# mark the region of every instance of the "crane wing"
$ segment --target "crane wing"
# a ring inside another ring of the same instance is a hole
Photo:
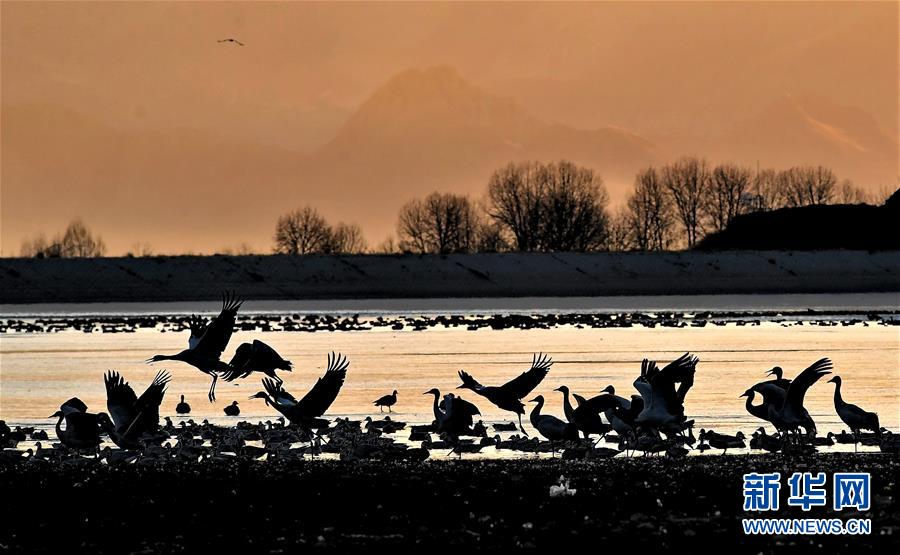
[[[244,301],[238,300],[233,293],[223,295],[223,306],[219,315],[212,320],[195,346],[192,350],[199,355],[211,359],[218,360],[226,347],[232,334],[236,319],[236,314]]]
[[[110,370],[104,377],[107,395],[107,407],[116,429],[123,429],[131,423],[137,414],[136,404],[137,400],[137,396],[132,388],[117,371]]]
[[[514,379],[499,387],[502,392],[518,399],[523,398],[536,388],[546,376],[553,362],[548,356],[540,353],[534,355],[531,368]]]
[[[806,391],[817,381],[823,376],[831,373],[833,365],[829,358],[824,358],[817,361],[798,375],[791,383],[786,393],[785,406],[789,405],[796,409],[802,408]]]
[[[339,354],[331,353],[328,358],[328,367],[324,375],[318,379],[313,387],[297,404],[297,410],[305,417],[319,417],[323,415],[335,400],[344,382],[349,363],[345,357]]]

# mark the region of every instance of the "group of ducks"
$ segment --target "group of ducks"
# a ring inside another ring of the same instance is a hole
[[[565,420],[542,412],[546,402],[541,394],[531,399],[530,423],[540,436],[550,441],[550,452],[563,445],[574,445],[593,436],[617,442],[619,451],[684,455],[696,442],[692,420],[685,415],[684,400],[692,387],[699,359],[688,352],[660,369],[656,362],[645,359],[633,384],[637,394],[621,398],[611,384],[593,397],[586,398],[562,386],[555,389],[561,393]],[[207,397],[214,402],[217,378],[232,381],[259,373],[265,376],[262,380],[263,390],[251,395],[276,411],[308,441],[321,441],[332,423],[323,417],[338,396],[350,364],[345,356],[335,353],[328,354],[326,371],[300,400],[286,390],[277,370],[291,371],[293,366],[266,343],[257,340],[239,345],[229,363],[220,360],[235,327],[236,314],[243,302],[231,294],[225,294],[219,315],[208,321],[192,316],[188,348],[174,355],[156,355],[147,360],[149,364],[172,359],[190,364],[213,378]],[[171,377],[165,370],[158,373],[140,397],[118,372],[110,371],[104,376],[108,413],[92,413],[77,396],[63,403],[51,417],[57,419],[56,434],[62,444],[72,449],[98,449],[103,434],[122,449],[139,451],[160,438],[159,408]],[[765,444],[764,450],[816,444],[816,426],[803,404],[806,391],[833,368],[830,360],[820,359],[792,380],[786,379],[778,366],[770,372],[775,378],[755,384],[742,395],[747,397],[746,406],[749,413],[774,425],[778,436],[755,433],[750,446]],[[476,405],[453,393],[443,394],[436,388],[424,393],[433,396],[433,424],[417,432],[425,443],[432,444],[430,434],[434,432],[461,454],[465,449],[462,437],[487,437],[483,424],[473,421],[480,412]],[[518,417],[518,429],[527,438],[522,419],[526,412],[523,401],[546,377],[553,363],[548,355],[536,354],[529,369],[500,386],[483,385],[467,371],[459,371],[460,389],[466,389]],[[882,437],[877,415],[845,402],[841,395],[841,379],[835,375],[835,409],[858,443],[864,429]],[[701,429],[698,449],[746,447],[743,433],[731,436]],[[372,403],[383,411],[386,406],[390,413],[399,396],[396,390]],[[175,410],[180,415],[191,411],[183,395]],[[226,414],[237,416],[240,410],[235,402],[225,408]],[[752,404],[757,393],[763,399],[760,405]],[[388,433],[400,429],[388,423]],[[377,427],[370,421],[366,428]]]

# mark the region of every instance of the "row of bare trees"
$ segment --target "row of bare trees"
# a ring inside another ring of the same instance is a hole
[[[46,258],[51,257],[69,258],[82,257],[100,257],[105,254],[106,248],[104,241],[99,235],[94,235],[80,219],[75,219],[67,227],[65,231],[48,240],[42,233],[24,241],[21,248],[21,256],[26,257]]]
[[[820,166],[794,167],[780,171],[770,169],[754,172],[750,168],[734,164],[711,165],[703,158],[685,157],[664,166],[646,168],[636,175],[633,190],[626,202],[612,216],[608,210],[608,194],[598,173],[568,161],[511,163],[491,174],[484,200],[475,201],[463,195],[436,192],[409,202],[401,208],[397,223],[397,244],[391,238],[378,248],[378,252],[451,253],[519,251],[554,252],[563,251],[586,252],[602,250],[664,250],[694,246],[707,234],[723,230],[736,216],[749,212],[830,203],[854,203],[871,201],[867,194],[846,180],[840,181],[830,169]],[[331,224],[315,209],[308,206],[280,216],[275,227],[274,251],[283,254],[353,254],[366,252],[368,248],[359,225],[343,223]],[[63,233],[48,241],[42,234],[23,242],[21,254],[27,257],[93,257],[105,254],[105,243],[79,220],[74,220]],[[137,250],[139,256],[153,253],[148,245]],[[237,248],[239,255],[253,251],[246,245]]]
[[[494,172],[489,181],[486,200],[477,203],[462,195],[433,193],[424,198],[412,200],[401,209],[397,226],[400,250],[409,252],[430,253],[521,251],[589,251],[602,249],[606,239],[608,197],[600,177],[591,169],[580,167],[568,161],[544,164],[535,162],[511,164]]]
[[[693,247],[707,234],[723,230],[736,216],[750,212],[822,204],[863,202],[870,200],[865,192],[846,180],[841,182],[830,169],[822,166],[799,166],[780,171],[768,169],[754,173],[750,168],[732,164],[711,165],[703,158],[685,157],[659,168],[649,167],[637,174],[633,190],[624,207],[613,217],[609,227],[607,247],[611,250],[666,250],[678,246]]]
[[[275,241],[275,253],[297,255],[322,253],[329,254],[352,254],[365,252],[367,247],[360,227],[355,224],[348,224],[341,222],[332,226],[313,208],[308,206],[283,215],[278,219],[274,241]]]

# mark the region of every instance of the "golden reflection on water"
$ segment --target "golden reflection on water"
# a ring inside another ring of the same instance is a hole
[[[386,329],[358,332],[235,332],[223,358],[229,358],[239,343],[257,338],[270,344],[295,364],[295,372],[283,374],[286,388],[300,398],[323,371],[328,351],[344,352],[351,362],[347,381],[329,415],[356,418],[379,414],[371,401],[397,388],[399,394],[394,419],[417,423],[431,421],[431,397],[422,394],[433,386],[447,392],[459,385],[457,370],[466,369],[485,385],[501,384],[529,367],[533,351],[549,352],[556,364],[535,392],[550,400],[544,411],[562,415],[561,395],[552,389],[565,384],[573,391],[589,397],[611,383],[621,396],[636,393],[632,385],[644,356],[664,363],[689,350],[701,357],[694,385],[686,400],[686,412],[701,427],[711,427],[724,432],[751,431],[761,423],[745,412],[742,392],[756,382],[766,379],[765,371],[778,364],[790,378],[820,357],[830,357],[844,380],[843,398],[879,414],[883,426],[897,430],[900,400],[900,329],[891,326],[863,325],[823,327],[808,324],[785,327],[774,323],[755,325],[694,328],[622,328],[578,329],[567,326],[544,330],[477,330],[432,328],[424,331],[394,331]],[[161,367],[174,374],[160,415],[174,415],[174,407],[183,393],[192,407],[191,418],[221,423],[235,422],[223,415],[222,408],[237,399],[242,411],[240,418],[253,421],[273,419],[278,415],[259,401],[247,397],[260,389],[258,379],[247,379],[236,384],[219,381],[216,404],[207,402],[208,377],[178,361],[152,366],[141,362],[155,353],[174,353],[186,346],[188,333],[162,333],[153,329],[132,333],[107,334],[70,331],[42,334],[8,334],[0,337],[0,418],[11,424],[31,424],[50,428],[55,422],[46,418],[67,398],[78,395],[94,411],[106,410],[102,373],[109,368],[121,371],[139,394]],[[833,409],[834,386],[823,379],[807,393],[806,405],[822,432],[844,429]],[[478,404],[486,423],[510,421],[514,415],[502,411],[467,390],[462,396]]]

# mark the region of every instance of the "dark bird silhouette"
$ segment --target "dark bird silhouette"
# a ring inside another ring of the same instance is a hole
[[[791,383],[791,380],[783,378],[783,369],[779,366],[775,366],[766,374],[775,376],[775,378],[763,383],[769,383],[777,386],[785,390],[787,390]]]
[[[180,402],[177,404],[175,409],[177,414],[186,415],[190,413],[191,409],[190,405],[185,401],[185,397],[182,393]]]
[[[396,389],[391,394],[383,396],[373,402],[374,405],[380,407],[380,410],[382,413],[385,406],[389,408],[389,412],[392,412],[391,408],[397,401],[397,397],[398,393]]]
[[[571,404],[569,397],[570,395],[570,391],[568,387],[563,385],[553,390],[562,392],[563,396],[563,409],[566,420],[570,423],[572,423],[574,419],[574,408]],[[583,399],[579,396],[575,396],[582,400],[577,401],[578,405],[580,405]]]
[[[231,405],[226,406],[223,410],[225,415],[234,417],[240,415],[240,409],[237,401],[233,401]]]
[[[244,343],[240,344],[222,376],[224,380],[230,382],[240,378],[244,378],[256,371],[276,380],[279,384],[284,381],[276,373],[277,369],[292,372],[292,363],[284,359],[270,346],[257,339],[250,343]]]
[[[724,435],[711,430],[707,430],[701,429],[699,436],[700,440],[705,441],[712,447],[718,449],[723,449],[723,454],[726,454],[728,448],[742,448],[746,447],[744,434],[739,430],[735,436]]]
[[[110,437],[117,446],[124,449],[138,449],[143,448],[139,440],[145,433],[158,431],[159,407],[163,400],[167,384],[171,378],[165,371],[160,371],[141,396],[137,397],[133,389],[118,372],[111,370],[103,377],[107,394],[107,407],[114,426],[109,432]]]
[[[62,404],[60,410],[51,415],[50,418],[59,417],[55,428],[58,439],[67,447],[77,449],[98,449],[100,442],[101,431],[112,429],[112,424],[108,416],[104,413],[95,414],[87,412],[88,408],[81,400],[75,397]],[[61,429],[64,420],[66,425],[65,430]]]
[[[223,305],[220,314],[211,321],[208,325],[192,322],[188,348],[174,355],[155,355],[146,361],[152,363],[168,360],[175,360],[184,362],[211,376],[212,380],[208,395],[210,402],[215,401],[215,386],[219,374],[229,372],[230,366],[219,359],[230,339],[235,325],[236,315],[243,302],[237,299],[233,294],[223,294]]]
[[[435,388],[423,393],[427,395],[434,395],[433,410],[436,425],[435,430],[452,438],[453,442],[458,442],[460,435],[471,435],[473,427],[473,417],[481,413],[475,405],[452,394],[445,395],[442,401],[440,391]]]
[[[836,412],[845,425],[847,425],[855,439],[859,437],[861,430],[869,430],[880,436],[881,433],[879,420],[876,413],[866,411],[857,405],[849,403],[843,400],[841,392],[842,380],[840,376],[835,376],[827,381],[835,384],[834,403]],[[858,442],[854,442],[855,450]]]
[[[245,46],[245,44],[238,40],[234,38],[224,38],[226,39],[221,39],[216,42],[221,43],[231,43],[235,44],[239,46]]]
[[[751,388],[763,394],[764,402],[767,406],[769,420],[779,431],[790,432],[796,432],[801,426],[805,429],[808,436],[814,437],[816,432],[815,424],[803,405],[806,392],[818,380],[825,375],[830,374],[833,367],[830,359],[824,358],[817,361],[798,375],[791,383],[786,392],[775,384],[765,382],[755,385]],[[784,391],[783,400],[779,401],[779,394]]]
[[[541,353],[534,355],[531,368],[512,380],[501,386],[485,386],[481,384],[465,371],[458,371],[463,384],[457,387],[469,389],[484,397],[499,408],[516,413],[519,421],[519,426],[524,435],[528,435],[522,424],[522,416],[524,412],[524,404],[520,401],[538,386],[547,374],[553,362],[549,357]]]
[[[604,436],[612,430],[612,425],[605,423],[600,416],[614,409],[623,409],[632,403],[622,398],[608,393],[604,393],[583,401],[573,411],[571,423],[587,438],[592,434]]]
[[[290,393],[283,389],[283,385],[270,378],[264,378],[262,382],[266,391],[256,393],[250,398],[260,398],[280,413],[292,423],[304,427],[311,427],[314,420],[324,415],[336,398],[344,382],[349,363],[345,357],[339,354],[331,353],[328,357],[328,365],[325,373],[304,397],[298,401]]]
[[[755,397],[756,391],[752,389],[748,389],[738,398],[746,397],[745,407],[748,413],[762,420],[769,421],[769,409],[765,401],[759,405],[754,405],[753,402]]]
[[[578,440],[578,430],[574,425],[566,422],[552,415],[542,415],[541,411],[544,404],[544,399],[542,395],[539,395],[529,402],[536,403],[530,415],[530,420],[533,427],[538,431],[540,435],[552,442],[567,440]]]

